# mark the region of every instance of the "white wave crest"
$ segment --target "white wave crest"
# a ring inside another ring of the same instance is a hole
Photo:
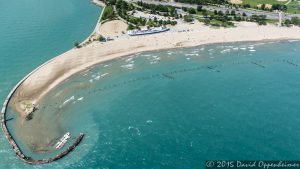
[[[152,123],[154,121],[150,120],[147,120],[146,123]]]
[[[63,104],[59,106],[61,108],[65,105],[71,101],[75,99],[75,97],[73,96],[63,102]]]
[[[135,64],[126,64],[128,65],[123,65],[120,67],[128,69],[133,69],[134,65]]]
[[[231,51],[231,49],[226,49],[224,50],[223,50],[219,53],[227,53]]]

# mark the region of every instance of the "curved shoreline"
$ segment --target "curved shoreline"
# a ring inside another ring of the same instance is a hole
[[[94,65],[120,57],[129,55],[141,52],[150,51],[170,49],[181,47],[193,47],[205,44],[233,42],[252,41],[273,40],[296,39],[300,39],[300,28],[283,28],[272,26],[264,26],[252,28],[238,28],[216,29],[212,29],[202,25],[199,29],[204,28],[204,38],[198,37],[201,30],[197,31],[180,33],[176,32],[169,32],[151,35],[134,37],[120,38],[116,40],[103,43],[98,42],[94,42],[86,46],[79,49],[73,49],[63,54],[56,57],[38,70],[29,77],[29,80],[25,80],[23,84],[21,84],[16,97],[20,100],[27,98],[34,104],[35,104],[46,94],[62,82],[73,75]],[[249,34],[257,34],[255,35],[246,35]],[[188,27],[193,25],[187,25]]]
[[[1,113],[1,126],[2,130],[4,133],[6,138],[12,147],[18,157],[23,161],[30,164],[43,164],[52,162],[60,159],[65,156],[70,152],[80,143],[84,136],[83,132],[82,134],[81,132],[79,136],[76,140],[72,145],[68,147],[68,149],[59,154],[54,157],[51,157],[47,159],[37,160],[31,159],[33,158],[28,157],[24,154],[23,153],[9,132],[6,125],[6,111],[8,104],[11,99],[11,98],[19,86],[32,74],[41,67],[48,63],[49,62],[51,62],[54,58],[46,62],[31,72],[27,75],[16,85],[14,87],[10,92],[5,101],[2,108]]]
[[[2,129],[17,155],[22,161],[32,164],[37,164],[51,162],[60,158],[49,158],[49,162],[44,160],[40,161],[32,162],[33,159],[28,159],[21,151],[10,134],[6,126],[5,116],[7,107],[11,100],[15,99],[16,103],[11,105],[12,107],[16,106],[19,100],[30,98],[31,103],[37,104],[40,99],[59,84],[73,75],[94,65],[117,58],[141,52],[170,49],[182,47],[193,47],[206,44],[251,41],[273,40],[292,39],[300,39],[300,28],[281,28],[273,26],[252,27],[244,28],[212,29],[200,24],[191,25],[187,24],[185,29],[194,29],[197,31],[181,32],[169,32],[158,34],[134,37],[122,38],[104,43],[97,42],[93,42],[87,46],[77,49],[72,49],[46,62],[25,76],[11,91],[4,102],[1,113]],[[63,152],[61,157],[65,156],[69,151],[67,153]],[[83,136],[82,136],[79,142],[74,146],[78,145]],[[22,115],[23,112],[18,112]]]
[[[47,159],[37,160],[35,160],[23,154],[23,153],[9,132],[6,125],[6,111],[9,103],[12,97],[21,84],[30,76],[42,67],[53,61],[57,57],[54,57],[36,68],[28,74],[15,85],[6,98],[3,104],[1,111],[1,126],[2,130],[4,133],[6,138],[12,147],[18,157],[23,161],[30,164],[40,164],[49,163],[57,160],[60,159],[65,156],[75,148],[82,140],[85,134],[81,133],[80,134],[73,144],[67,148],[68,149],[59,154],[54,157],[51,157]],[[96,25],[92,33],[82,42],[80,43],[82,44],[88,41],[90,37],[94,34],[99,27],[101,18],[102,17],[105,5],[102,6],[102,4],[95,2],[97,0],[92,0],[92,3],[103,8],[100,15]],[[69,50],[69,51],[74,49],[74,48]]]
[[[97,6],[101,7],[102,9],[101,13],[98,19],[95,27],[91,34],[84,40],[80,43],[80,45],[84,45],[84,44],[89,42],[94,34],[99,35],[98,31],[97,31],[101,25],[101,19],[104,12],[106,6],[105,5],[105,4],[98,0],[91,0],[91,4],[92,3]]]

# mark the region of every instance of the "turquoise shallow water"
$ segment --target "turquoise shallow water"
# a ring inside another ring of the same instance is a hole
[[[157,52],[148,52],[134,55],[101,64],[72,78],[47,95],[41,104],[41,108],[33,117],[48,127],[48,133],[57,132],[61,135],[69,130],[74,138],[81,132],[87,134],[82,143],[71,153],[63,159],[50,164],[34,166],[23,164],[14,154],[3,134],[0,135],[0,168],[137,168],[203,168],[205,160],[218,159],[263,160],[299,160],[299,149],[300,126],[299,105],[300,61],[299,54],[300,42],[285,41],[272,43],[240,43],[207,45],[189,49],[180,49]],[[100,13],[100,9],[84,0],[68,1],[46,1],[29,0],[22,2],[0,2],[0,60],[0,101],[3,102],[10,89],[24,76],[33,69],[50,58],[71,48],[74,41],[81,41],[91,32]],[[18,142],[26,154],[39,159],[56,153],[38,154],[29,150],[27,143],[19,139]],[[15,138],[15,120],[11,120],[8,126]],[[14,116],[12,111],[7,116]]]
[[[44,166],[48,167],[79,168],[203,168],[205,160],[218,159],[263,160],[299,160],[299,125],[300,117],[298,113],[299,106],[298,101],[300,92],[299,87],[299,72],[300,59],[298,53],[300,42],[285,41],[283,42],[215,44],[188,49],[180,49],[157,52],[149,52],[133,55],[98,65],[73,77],[50,93],[41,104],[41,108],[34,117],[50,127],[55,121],[61,135],[69,130],[75,138],[79,132],[85,133],[86,137],[76,150],[60,161]],[[37,158],[43,156],[30,152],[24,143],[21,147],[29,155]],[[13,130],[14,121],[8,126]],[[51,126],[47,132],[52,133]]]

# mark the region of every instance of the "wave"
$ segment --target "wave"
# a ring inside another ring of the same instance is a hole
[[[135,64],[130,63],[132,64],[123,65],[120,67],[128,69],[133,69],[134,65]]]
[[[185,56],[199,56],[199,54],[197,53],[188,53],[190,54],[185,54]]]
[[[288,40],[288,42],[299,42],[300,40]]]
[[[139,129],[139,128],[131,126],[130,127],[129,125],[128,130],[134,129],[136,132],[136,134],[140,136],[141,134],[140,130]]]
[[[141,56],[147,57],[151,56],[151,54],[145,54]]]
[[[59,106],[59,108],[61,108],[65,105],[76,98],[74,96],[73,97],[72,95],[70,98],[64,101],[62,105]]]
[[[131,62],[133,59],[133,57],[131,57],[127,59],[126,58],[125,62]]]
[[[219,52],[223,54],[224,53],[228,53],[232,50],[230,49],[226,49]]]
[[[105,73],[101,75],[99,75],[93,79],[98,80],[99,80],[99,79],[104,77],[110,73]]]

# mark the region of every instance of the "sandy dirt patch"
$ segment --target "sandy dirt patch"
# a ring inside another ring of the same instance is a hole
[[[272,5],[270,4],[265,4],[265,9],[272,9]],[[258,8],[262,8],[262,4],[258,4],[257,7]]]
[[[120,36],[124,34],[126,34],[128,25],[122,21],[120,20],[112,20],[114,21],[109,21],[102,24],[99,29],[99,32],[102,36],[107,37],[115,37]]]
[[[230,3],[233,4],[242,4],[242,0],[230,0]]]

